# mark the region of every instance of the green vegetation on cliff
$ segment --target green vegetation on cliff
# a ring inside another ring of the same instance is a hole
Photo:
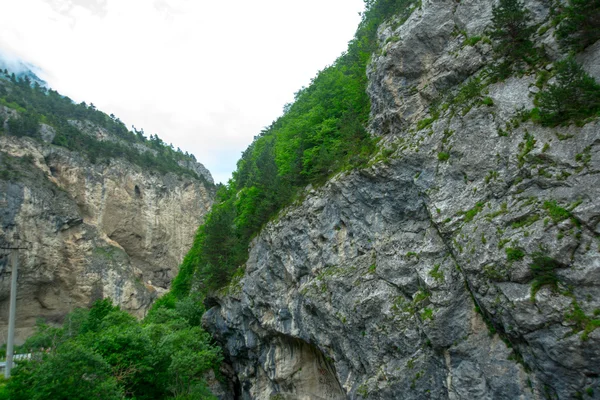
[[[96,163],[114,157],[123,158],[142,167],[163,173],[172,172],[180,175],[185,174],[204,180],[204,177],[197,177],[196,173],[180,166],[178,161],[195,161],[195,157],[166,144],[155,134],[146,139],[143,130],[130,132],[121,121],[113,115],[108,115],[100,111],[92,104],[88,105],[84,103],[76,104],[69,98],[61,95],[55,91],[41,86],[36,82],[32,83],[27,77],[20,79],[7,71],[0,73],[0,105],[14,110],[19,114],[11,117],[6,121],[8,128],[6,133],[16,136],[27,136],[41,140],[40,123],[44,123],[54,128],[57,133],[51,143],[87,155],[91,162]],[[90,122],[96,127],[104,128],[115,140],[99,140],[91,135],[82,132],[77,122],[82,123]],[[138,144],[147,147],[149,151],[141,151],[134,146]],[[0,118],[0,135],[3,131],[4,119]]]
[[[243,154],[230,181],[218,190],[215,204],[204,225],[200,227],[193,247],[183,261],[179,275],[173,283],[171,295],[158,303],[165,305],[179,297],[185,296],[193,285],[205,293],[225,286],[235,272],[247,259],[250,240],[284,207],[294,201],[308,184],[319,185],[336,172],[364,165],[375,148],[375,141],[366,130],[370,109],[370,102],[366,91],[367,85],[366,68],[372,53],[378,49],[377,28],[390,17],[406,18],[416,6],[416,0],[365,0],[366,8],[354,38],[349,44],[348,50],[331,65],[319,72],[309,86],[297,92],[293,103],[285,106],[283,115],[262,131]]]

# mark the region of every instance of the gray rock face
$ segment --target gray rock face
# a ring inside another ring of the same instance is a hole
[[[21,264],[19,273],[17,335],[20,341],[30,334],[38,317],[51,322],[61,322],[65,314],[77,307],[86,307],[98,299],[108,297],[134,315],[143,316],[154,299],[168,288],[180,262],[191,246],[195,232],[212,203],[213,189],[196,179],[146,171],[123,160],[113,159],[107,164],[92,164],[79,154],[27,138],[0,136],[0,162],[3,172],[0,176],[0,248],[15,244],[15,235],[20,236],[20,244],[27,249],[20,252]],[[0,256],[0,343],[5,340],[11,267],[5,254]]]
[[[492,48],[481,41],[475,46],[463,46],[464,37],[453,32],[481,34],[489,23],[494,1],[426,1],[396,32],[384,26],[380,31],[381,44],[394,34],[402,40],[387,43],[369,68],[373,133],[383,136],[381,152],[363,169],[338,175],[321,188],[308,191],[302,203],[284,210],[253,241],[244,278],[231,284],[227,293],[211,299],[203,323],[222,344],[239,378],[243,399],[543,399],[600,398],[600,296],[600,123],[597,119],[581,127],[546,128],[517,118],[519,110],[532,108],[536,76],[517,76],[485,88],[494,105],[453,105],[427,127],[418,131],[417,122],[428,115],[429,104],[442,93],[457,91],[491,62]],[[537,23],[547,23],[548,1],[525,1]],[[598,54],[585,54],[586,60],[593,60]],[[548,35],[535,40],[554,40]]]

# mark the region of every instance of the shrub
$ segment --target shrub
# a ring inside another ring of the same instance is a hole
[[[571,56],[566,59],[556,63],[556,78],[557,82],[538,94],[537,102],[539,109],[539,118],[542,125],[553,126],[573,121],[574,122],[581,121],[589,117],[596,116],[600,113],[600,85],[582,69],[582,68]]]
[[[531,284],[531,295],[534,300],[536,294],[542,286],[550,286],[553,290],[557,290],[559,279],[555,272],[556,269],[561,267],[560,263],[553,259],[540,253],[537,253],[532,256],[533,262],[529,266],[530,270],[533,275],[533,280]]]
[[[555,224],[561,221],[570,217],[571,213],[567,210],[559,206],[555,200],[550,201],[544,201],[543,207],[548,213],[552,219]]]
[[[513,248],[509,247],[505,249],[506,256],[508,261],[518,261],[524,258],[525,254],[522,248]]]
[[[62,399],[85,400],[94,398],[110,400],[124,398],[115,378],[111,376],[110,366],[103,360],[101,356],[78,344],[65,344],[59,348],[57,352],[52,353],[39,360],[35,360],[18,364],[12,377],[8,382],[7,389],[12,400],[57,400]]]
[[[572,304],[572,309],[570,313],[566,313],[565,317],[569,322],[573,323],[573,333],[584,331],[580,338],[583,340],[587,340],[590,333],[596,329],[600,327],[600,319],[593,319],[587,316],[575,299]]]

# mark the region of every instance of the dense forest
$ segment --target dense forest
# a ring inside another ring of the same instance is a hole
[[[41,85],[27,76],[19,78],[13,73],[6,70],[0,72],[0,104],[18,112],[17,116],[10,117],[6,122],[8,129],[4,130],[4,121],[0,121],[0,134],[6,133],[16,136],[26,136],[41,140],[40,129],[41,122],[50,126],[56,131],[52,144],[86,155],[92,163],[99,163],[115,157],[123,158],[144,168],[154,170],[161,173],[173,172],[179,175],[186,174],[205,181],[204,177],[198,177],[196,173],[179,165],[180,161],[196,161],[194,156],[166,144],[156,135],[145,136],[143,129],[139,130],[129,131],[120,119],[111,114],[110,116],[99,110],[91,102],[88,106],[85,102],[76,105],[71,99]],[[113,140],[99,140],[91,135],[81,131],[76,122],[89,122],[112,135]],[[134,144],[140,144],[146,147],[149,151],[141,151]]]
[[[361,22],[346,51],[331,65],[319,72],[308,87],[303,88],[296,93],[294,102],[285,106],[283,115],[260,133],[242,155],[228,184],[219,188],[215,203],[204,224],[200,227],[193,246],[182,263],[179,275],[173,283],[171,293],[159,301],[159,305],[171,305],[179,298],[185,297],[193,286],[203,294],[226,286],[234,274],[244,274],[240,268],[248,257],[248,246],[253,236],[284,207],[292,203],[307,185],[320,185],[338,171],[364,166],[376,148],[376,141],[366,129],[370,111],[370,101],[367,94],[367,65],[372,55],[377,49],[377,29],[382,22],[394,16],[396,25],[401,24],[419,4],[412,0],[366,0]]]
[[[202,294],[221,289],[229,283],[234,275],[243,275],[242,267],[247,259],[249,242],[281,209],[295,201],[307,185],[320,185],[337,172],[363,166],[374,155],[377,140],[366,131],[371,105],[366,91],[367,83],[366,68],[373,54],[378,50],[377,29],[384,22],[389,22],[393,28],[400,26],[421,3],[413,0],[365,0],[365,10],[358,28],[346,51],[335,62],[318,73],[309,86],[297,92],[293,103],[285,106],[283,115],[260,133],[242,155],[228,184],[219,188],[215,203],[204,224],[199,228],[193,247],[183,261],[179,274],[173,283],[171,293],[159,301],[159,305],[172,306],[177,298],[184,298],[192,289]],[[495,62],[486,69],[484,78],[476,77],[456,93],[447,94],[432,102],[430,116],[419,123],[418,130],[431,123],[453,104],[481,99],[484,84],[501,81],[514,74],[536,69],[548,61],[543,50],[534,47],[531,38],[535,31],[529,13],[518,0],[502,0],[494,10],[493,27],[486,40],[494,39]],[[581,124],[600,111],[600,86],[581,69],[571,56],[556,65],[555,84],[546,84],[551,77],[547,72],[535,101],[537,106],[522,117],[547,126],[574,122]],[[552,10],[557,39],[565,49],[578,50],[582,41],[593,42],[600,37],[597,21],[600,14],[600,3],[572,0],[567,4],[554,6]],[[483,40],[483,37],[466,38],[466,43]]]

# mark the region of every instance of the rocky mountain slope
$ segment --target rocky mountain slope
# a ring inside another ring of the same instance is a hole
[[[488,67],[498,61],[490,38],[495,0],[423,0],[406,21],[392,20],[379,29],[380,53],[373,56],[368,72],[372,133],[381,137],[380,152],[362,169],[340,173],[319,188],[310,188],[296,205],[286,208],[253,240],[244,276],[208,300],[204,324],[221,343],[239,381],[241,399],[563,399],[600,398],[600,282],[600,155],[600,123],[596,117],[570,126],[544,126],[531,117],[537,93],[556,83],[555,66],[567,53],[556,40],[551,1],[528,0],[523,3],[531,18],[532,40],[546,55],[536,68],[516,70],[500,81],[487,79]],[[590,76],[600,82],[600,41],[577,53],[576,60]]]
[[[180,173],[162,171],[138,165],[124,156],[94,160],[84,152],[72,151],[54,144],[62,129],[43,123],[34,125],[33,132],[15,137],[11,123],[22,118],[23,112],[12,107],[0,105],[0,124],[4,133],[0,133],[0,247],[21,246],[18,291],[17,337],[23,339],[30,334],[37,318],[60,323],[66,314],[77,307],[86,307],[98,299],[109,297],[124,309],[138,316],[143,316],[154,299],[168,288],[181,260],[191,246],[196,229],[203,222],[203,216],[213,203],[214,187],[210,174],[201,164],[182,156]],[[98,146],[111,143],[156,155],[160,151],[141,143],[127,143],[97,123],[75,117],[68,123]],[[5,251],[0,251],[0,332],[6,332],[11,267]],[[10,94],[16,92],[17,87],[4,80]]]

